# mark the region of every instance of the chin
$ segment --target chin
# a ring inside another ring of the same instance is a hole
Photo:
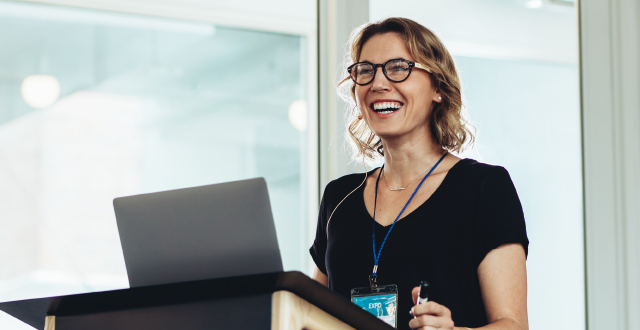
[[[379,137],[383,139],[396,138],[401,136],[407,133],[396,129],[385,128],[387,129],[384,129],[374,130],[375,134]]]
[[[377,127],[373,127],[372,129],[375,134],[379,137],[383,139],[391,139],[400,137],[405,136],[419,134],[428,134],[428,132],[425,132],[418,127],[409,127],[411,128],[403,127],[392,127],[389,125],[380,125]]]

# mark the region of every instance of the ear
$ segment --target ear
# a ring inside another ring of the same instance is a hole
[[[432,101],[437,103],[441,103],[442,101],[442,97],[440,92],[436,92],[433,97]]]

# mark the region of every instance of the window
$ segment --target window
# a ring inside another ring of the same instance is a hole
[[[0,301],[114,289],[128,286],[111,199],[122,196],[263,176],[267,181],[285,269],[307,271],[310,224],[309,215],[315,213],[316,205],[310,205],[317,187],[316,150],[309,147],[317,145],[314,110],[309,106],[309,53],[307,36],[227,27],[205,23],[33,4],[0,2],[0,89],[0,265]]]

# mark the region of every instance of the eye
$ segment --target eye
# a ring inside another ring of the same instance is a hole
[[[396,61],[388,64],[387,63],[386,70],[389,72],[405,72],[409,70],[409,68],[408,64],[402,61]]]
[[[356,71],[357,75],[368,75],[372,74],[373,71],[371,66],[369,65],[359,65],[361,66],[357,66]]]

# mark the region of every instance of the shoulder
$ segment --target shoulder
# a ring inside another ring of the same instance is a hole
[[[511,178],[507,169],[501,166],[479,162],[473,159],[466,158],[459,161],[450,171],[454,173],[455,181],[466,186],[474,186],[481,189],[486,188],[487,185],[493,185],[497,183],[507,183],[512,184]]]
[[[481,177],[486,175],[490,172],[495,171],[506,171],[506,169],[499,165],[495,165],[479,162],[473,159],[466,158],[460,160],[454,167],[455,169],[468,175],[477,176]]]
[[[324,202],[330,204],[334,204],[334,200],[341,200],[347,195],[353,191],[357,188],[361,188],[365,185],[362,184],[365,179],[365,175],[370,176],[376,169],[366,173],[359,173],[349,174],[336,179],[331,181],[326,185],[323,196]]]
[[[324,207],[331,209],[334,207],[348,195],[360,189],[364,189],[364,181],[367,176],[370,177],[373,172],[377,169],[377,168],[365,173],[359,173],[347,174],[328,183],[324,190],[324,194],[322,196],[322,203]]]

